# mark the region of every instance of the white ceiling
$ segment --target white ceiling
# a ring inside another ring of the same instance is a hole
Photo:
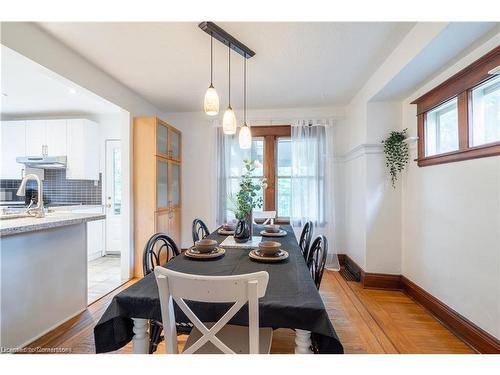
[[[476,45],[484,42],[483,38],[487,38],[500,31],[500,23],[496,22],[455,22],[450,24],[434,39],[406,66],[372,99],[377,101],[390,100],[400,100],[407,97],[423,82],[425,82],[438,73],[442,69],[465,54]]]
[[[40,116],[52,116],[94,115],[116,113],[122,110],[115,105],[62,77],[16,52],[2,45],[1,50],[1,79],[0,84],[1,94],[0,98],[1,102],[0,112],[3,118],[24,118]]]
[[[248,108],[253,109],[343,105],[347,103],[411,28],[414,23],[390,23],[386,22],[370,23],[228,23],[220,22],[220,26],[255,51],[256,55],[248,61]],[[209,66],[210,38],[194,23],[41,23],[41,27],[89,60],[164,111],[168,112],[201,111],[204,93],[209,84]],[[227,106],[227,47],[214,40],[214,84],[221,98],[221,108]],[[242,56],[232,52],[232,104],[234,108],[242,108],[243,67]]]

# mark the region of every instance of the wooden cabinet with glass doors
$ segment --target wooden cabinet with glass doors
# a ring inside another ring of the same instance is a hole
[[[134,205],[134,246],[135,250],[134,273],[135,277],[142,277],[142,254],[147,240],[155,233],[160,232],[168,234],[180,248],[181,214],[181,132],[165,122],[155,117],[136,117],[133,123],[133,155]]]

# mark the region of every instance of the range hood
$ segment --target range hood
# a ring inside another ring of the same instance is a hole
[[[25,164],[26,166],[31,168],[48,169],[66,169],[67,160],[67,156],[27,156],[25,157],[17,157],[16,160],[17,163]]]

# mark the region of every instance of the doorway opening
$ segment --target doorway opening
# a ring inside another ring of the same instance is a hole
[[[103,224],[104,238],[104,247],[99,257],[89,259],[88,270],[88,303],[90,304],[101,297],[115,289],[126,281],[122,276],[122,212],[122,159],[121,140],[117,139],[106,139],[104,149],[105,160],[103,177],[104,181],[103,198],[106,217]]]

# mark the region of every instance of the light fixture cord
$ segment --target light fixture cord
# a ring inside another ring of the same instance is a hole
[[[246,54],[245,52],[244,59],[244,124],[243,124],[245,127],[246,123],[246,82],[247,78],[246,71]]]
[[[213,35],[211,32],[211,63],[210,72],[211,86],[213,86]]]
[[[228,48],[228,54],[229,78],[229,108],[231,105],[231,43],[229,43]]]

